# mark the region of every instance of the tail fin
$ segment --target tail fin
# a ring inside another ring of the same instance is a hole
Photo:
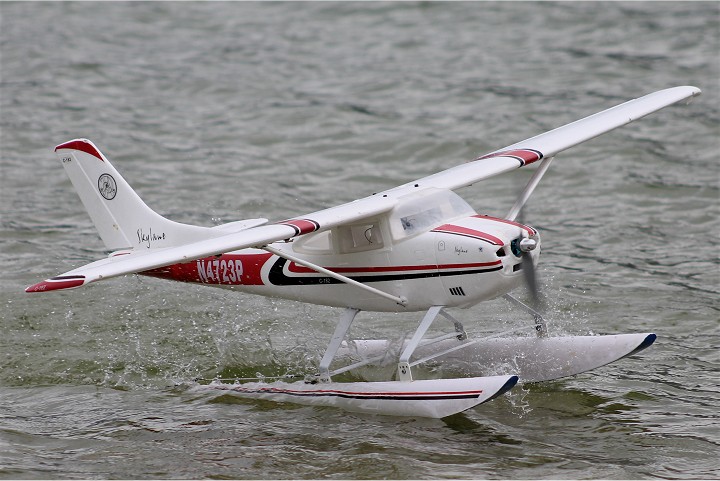
[[[161,216],[148,207],[93,143],[85,139],[76,139],[57,146],[55,150],[108,250],[160,248],[169,247],[213,237],[217,235],[211,228],[182,224],[172,221]]]

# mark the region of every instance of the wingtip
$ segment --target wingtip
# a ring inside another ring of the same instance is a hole
[[[689,87],[693,90],[691,90],[691,94],[687,101],[688,104],[696,97],[700,96],[702,93],[701,89],[700,89],[696,87]]]
[[[676,92],[682,92],[683,96],[681,100],[685,100],[685,103],[689,104],[694,98],[699,96],[702,94],[702,90],[696,86],[688,85],[681,86],[675,87],[666,90]]]
[[[680,86],[673,89],[668,89],[671,90],[681,91],[683,92],[688,103],[694,98],[699,96],[702,94],[702,90],[696,86],[688,85]]]
[[[43,281],[28,287],[24,290],[27,293],[46,292],[54,290],[59,290],[76,288],[85,284],[86,276],[60,276],[49,279]]]

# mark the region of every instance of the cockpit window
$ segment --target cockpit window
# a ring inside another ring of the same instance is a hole
[[[400,203],[392,213],[390,221],[393,238],[399,239],[427,231],[452,219],[475,214],[475,212],[465,201],[452,191],[436,189],[425,189],[419,192],[411,194],[402,198]]]
[[[403,229],[408,236],[418,231],[424,230],[435,225],[442,220],[442,211],[439,207],[434,207],[429,209],[419,212],[400,218],[401,224]]]

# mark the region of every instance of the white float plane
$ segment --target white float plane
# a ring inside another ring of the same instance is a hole
[[[508,293],[527,282],[534,293],[534,271],[540,252],[539,231],[515,220],[556,154],[672,104],[687,101],[701,93],[696,87],[681,86],[652,93],[418,180],[355,201],[271,224],[265,219],[248,219],[208,228],[169,221],[149,208],[94,144],[82,138],[57,145],[56,152],[111,255],[26,288],[31,293],[77,288],[96,281],[132,273],[341,308],[345,308],[316,373],[298,382],[213,382],[198,388],[222,390],[240,396],[314,405],[334,406],[354,411],[407,416],[445,417],[483,403],[512,388],[519,379],[526,382],[549,380],[584,372],[638,352],[655,342],[655,333],[596,336],[550,337],[545,320],[535,306],[528,306]],[[461,323],[446,310],[467,307],[501,296],[527,311],[534,319],[532,336],[468,339]],[[531,164],[538,167],[504,219],[480,214],[452,191]],[[344,340],[349,328],[359,311],[425,312],[413,336],[398,343],[381,340]],[[335,383],[331,377],[364,366],[387,365],[389,358],[395,367],[391,380]],[[412,367],[430,361],[458,365],[468,377],[417,380],[412,377]],[[450,321],[450,332],[430,340],[423,337],[438,315]],[[506,375],[482,375],[503,365]],[[331,370],[334,359],[345,360],[345,366]]]

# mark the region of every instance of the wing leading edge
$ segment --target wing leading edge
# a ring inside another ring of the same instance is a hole
[[[398,198],[412,191],[427,188],[455,189],[471,185],[487,178],[519,168],[556,154],[670,105],[699,95],[701,91],[697,87],[683,86],[663,90],[652,93],[482,156],[472,161],[362,199],[275,224],[259,226],[217,237],[173,247],[134,252],[97,261],[28,287],[25,292],[41,292],[79,287],[98,280],[139,272],[250,247],[261,247],[270,243],[299,236],[390,211],[396,204]]]

